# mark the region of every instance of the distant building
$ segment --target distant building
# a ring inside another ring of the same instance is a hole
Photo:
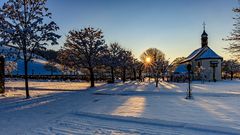
[[[181,65],[180,65],[176,68],[175,73],[182,74],[186,74],[187,72],[186,66],[187,64],[191,64],[192,65],[192,69],[193,79],[196,80],[203,80],[212,81],[221,80],[221,65],[223,58],[213,51],[208,45],[208,35],[205,31],[205,25],[204,28],[203,32],[201,36],[201,48],[199,48],[192,52],[186,59],[181,62]]]

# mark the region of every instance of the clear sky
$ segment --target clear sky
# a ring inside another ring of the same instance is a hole
[[[209,46],[226,59],[226,58],[230,58],[223,48],[228,46],[228,43],[221,39],[229,35],[233,27],[232,28],[234,14],[231,9],[238,5],[237,0],[48,0],[48,7],[53,14],[53,18],[61,28],[59,32],[63,37],[59,40],[60,46],[62,46],[65,40],[65,37],[69,30],[74,29],[80,29],[89,26],[102,29],[104,33],[107,43],[114,42],[119,42],[124,48],[131,49],[137,58],[145,50],[151,47],[155,47],[163,51],[170,60],[172,60],[177,57],[189,55],[193,50],[199,48],[201,45],[200,38],[203,29],[202,22],[206,21],[206,30],[209,36]],[[58,46],[52,47],[56,49],[61,48]]]

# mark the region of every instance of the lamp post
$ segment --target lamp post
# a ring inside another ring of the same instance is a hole
[[[188,75],[188,93],[186,99],[192,99],[191,86],[191,74],[190,76],[191,72],[192,65],[190,64],[187,65]]]

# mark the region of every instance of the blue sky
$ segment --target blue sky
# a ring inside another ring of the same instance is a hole
[[[114,42],[119,42],[124,48],[131,49],[137,58],[145,50],[151,47],[155,47],[163,51],[170,60],[180,56],[186,56],[194,50],[201,46],[200,37],[203,29],[202,24],[204,20],[206,23],[206,30],[209,35],[209,46],[219,54],[226,58],[230,58],[223,48],[229,44],[221,39],[224,38],[231,32],[232,28],[234,14],[231,9],[238,5],[237,0],[48,0],[48,7],[53,14],[53,18],[62,29],[58,32],[63,36],[59,41],[61,47],[65,40],[65,35],[72,29],[80,29],[89,26],[102,29],[104,33],[107,43]],[[61,48],[58,46],[51,47],[55,49]]]

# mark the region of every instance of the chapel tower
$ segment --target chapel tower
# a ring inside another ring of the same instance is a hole
[[[202,48],[209,46],[208,45],[208,35],[205,31],[205,25],[207,24],[203,23],[203,32],[201,36],[201,42]]]

